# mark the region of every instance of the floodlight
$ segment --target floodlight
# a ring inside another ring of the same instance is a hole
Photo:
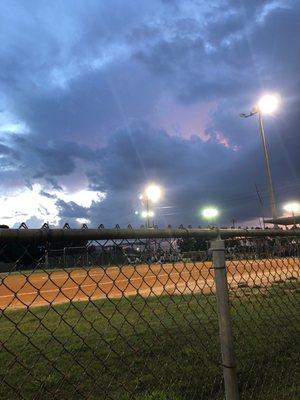
[[[154,216],[154,212],[152,210],[148,210],[147,212],[147,210],[143,210],[141,214],[142,218],[147,218],[152,217]]]
[[[204,208],[201,213],[203,218],[208,219],[208,220],[216,218],[219,214],[219,210],[217,208],[211,207],[206,207],[208,208]]]
[[[142,218],[147,218],[148,216],[148,212],[144,210],[144,212],[143,210],[141,214]]]
[[[278,95],[268,94],[263,96],[262,96],[258,103],[258,107],[259,111],[265,114],[270,114],[272,113],[278,108],[280,100]]]
[[[145,194],[148,200],[149,200],[154,203],[158,201],[160,198],[162,193],[161,189],[158,185],[152,184],[145,189]]]
[[[297,202],[289,202],[291,203],[286,203],[283,207],[284,210],[288,212],[295,213],[300,211],[300,204]]]

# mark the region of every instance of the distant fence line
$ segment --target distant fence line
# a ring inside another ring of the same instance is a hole
[[[210,229],[194,228],[187,228],[182,227],[178,228],[168,228],[164,229],[154,228],[138,228],[140,229],[130,228],[125,229],[117,228],[112,229],[104,228],[92,229],[88,228],[82,229],[58,229],[54,228],[28,229],[0,229],[0,242],[2,239],[6,241],[13,240],[31,241],[34,240],[41,243],[49,241],[52,242],[79,240],[105,240],[128,239],[138,239],[147,238],[151,239],[162,238],[174,238],[201,237],[210,240],[220,237],[224,239],[236,237],[267,237],[300,236],[300,229],[291,230],[271,229],[224,229],[214,228]]]

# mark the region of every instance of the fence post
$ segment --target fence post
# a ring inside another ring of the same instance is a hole
[[[211,241],[211,247],[214,272],[214,276],[216,288],[217,307],[218,311],[219,332],[223,367],[223,373],[225,388],[226,400],[238,400],[239,398],[238,385],[235,360],[231,319],[230,313],[228,285],[225,258],[225,248],[224,241],[219,238],[215,240]]]
[[[66,247],[64,247],[63,250],[63,268],[67,268],[67,264],[66,253]]]

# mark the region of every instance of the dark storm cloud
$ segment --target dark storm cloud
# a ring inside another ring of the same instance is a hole
[[[259,202],[255,192],[255,185],[257,183],[267,211],[267,188],[262,173],[264,167],[262,154],[258,151],[254,140],[249,142],[249,146],[238,151],[233,150],[220,145],[216,146],[214,141],[203,142],[197,137],[187,140],[180,138],[171,138],[166,132],[154,130],[146,126],[141,126],[131,130],[118,132],[103,151],[99,160],[101,172],[91,171],[89,176],[91,185],[99,190],[108,188],[107,198],[99,205],[94,205],[89,212],[89,218],[95,223],[101,222],[109,225],[112,220],[111,213],[116,216],[116,221],[124,225],[133,221],[137,224],[142,222],[132,214],[135,209],[140,207],[138,200],[138,195],[144,187],[145,182],[157,182],[167,189],[161,206],[172,206],[172,214],[164,215],[164,208],[156,210],[157,220],[163,225],[167,223],[179,224],[183,221],[194,224],[198,221],[199,208],[206,204],[215,204],[222,210],[224,223],[229,223],[232,218],[254,219],[258,215],[262,215]],[[278,177],[276,181],[278,198],[283,201],[284,196],[300,189],[300,181],[296,184],[290,180],[290,172],[283,157],[281,152],[276,151],[280,145],[279,140],[274,140],[270,149],[273,156],[274,175]],[[300,166],[297,158],[291,160],[293,165]]]
[[[158,209],[156,215],[161,224],[168,223],[180,224],[183,220],[189,223],[195,223],[198,219],[199,207],[204,204],[217,203],[223,210],[224,220],[230,221],[231,216],[243,209],[240,201],[241,193],[244,197],[244,180],[252,183],[253,187],[260,169],[253,168],[251,159],[255,156],[256,149],[252,149],[251,154],[245,157],[245,152],[236,152],[221,145],[216,146],[215,141],[211,140],[204,144],[199,138],[195,137],[189,140],[178,137],[173,139],[164,131],[154,130],[148,126],[133,127],[130,131],[120,131],[115,134],[99,157],[99,170],[90,171],[89,175],[91,186],[100,190],[107,187],[108,191],[107,198],[98,206],[91,207],[89,215],[93,222],[101,222],[109,225],[111,212],[117,217],[117,222],[124,224],[134,221],[142,223],[133,214],[134,208],[140,208],[138,201],[138,195],[144,187],[145,182],[157,182],[167,189],[164,196],[163,205],[172,207],[172,215],[164,217],[164,212]],[[254,217],[258,210],[256,205],[248,212],[247,217]],[[242,180],[240,176],[241,171],[246,171]],[[249,199],[253,202],[253,197],[250,192]],[[236,206],[240,206],[240,210],[236,210]]]
[[[139,22],[142,9],[158,17],[160,9],[155,2],[144,5],[140,11],[134,1],[128,1],[126,5],[121,1],[115,1],[114,7],[102,2],[92,1],[88,3],[78,2],[75,6],[68,1],[61,3],[55,3],[54,8],[28,1],[26,8],[15,3],[10,7],[4,6],[2,21],[3,38],[0,59],[2,75],[1,86],[6,96],[6,103],[21,120],[26,122],[31,131],[45,139],[59,137],[69,138],[82,142],[82,135],[91,139],[98,135],[97,142],[102,141],[98,137],[108,135],[119,126],[125,125],[133,119],[143,117],[154,104],[154,86],[149,80],[148,73],[129,60],[132,49],[128,47],[126,38]],[[20,33],[17,41],[10,28],[3,29],[9,25],[18,25]],[[61,23],[57,24],[55,18],[59,19]],[[135,90],[141,86],[144,90]]]
[[[79,145],[74,142],[62,141],[57,140],[52,142],[39,143],[39,138],[34,136],[26,136],[14,135],[11,140],[11,147],[1,145],[0,149],[7,157],[0,160],[7,159],[7,166],[12,169],[19,169],[24,180],[28,179],[30,183],[35,178],[46,178],[52,185],[54,189],[59,189],[59,187],[53,178],[73,173],[76,169],[78,161],[87,163],[95,158],[95,152],[83,145]]]
[[[16,151],[10,147],[2,144],[0,144],[0,155],[5,156],[12,156],[16,158],[18,158],[18,155]]]
[[[298,156],[299,96],[300,82],[298,66],[300,57],[299,33],[300,5],[295,1],[238,1],[162,0],[138,2],[117,0],[113,2],[57,2],[49,3],[32,1],[7,3],[3,6],[0,31],[2,42],[0,53],[0,107],[29,129],[27,134],[6,136],[0,143],[2,184],[9,186],[12,177],[19,176],[16,185],[31,185],[34,181],[43,179],[59,191],[62,187],[60,179],[79,171],[87,177],[91,189],[107,192],[105,200],[86,209],[75,204],[62,202],[58,204],[62,219],[82,217],[109,224],[113,221],[125,224],[134,221],[133,210],[137,205],[135,197],[146,181],[157,180],[167,188],[165,203],[172,206],[173,213],[164,220],[161,211],[161,222],[191,223],[195,221],[198,207],[207,202],[217,202],[224,211],[224,222],[236,215],[246,220],[259,215],[253,187],[256,182],[266,192],[256,120],[240,120],[238,114],[251,108],[256,97],[269,88],[280,92],[285,101],[282,113],[273,120],[267,119],[266,127],[270,143],[275,179],[278,188],[291,181],[289,193],[299,193],[294,183],[300,181]],[[212,109],[204,124],[208,139],[205,143],[197,137],[186,139],[169,131],[155,118],[163,96],[186,109],[195,104],[210,104]],[[11,124],[10,120],[4,120],[3,125]]]
[[[89,145],[93,146],[92,140],[100,141],[98,137],[104,137],[112,132],[121,125],[125,125],[135,119],[146,114],[153,105],[154,92],[147,75],[136,68],[135,63],[128,63],[112,67],[108,70],[88,72],[74,81],[70,82],[68,90],[54,90],[49,93],[42,93],[29,94],[26,102],[22,101],[16,105],[18,113],[38,136],[55,139],[63,137],[85,143],[87,136],[89,140]],[[136,86],[140,83],[144,90],[136,92]],[[122,69],[122,80],[120,76],[120,69]]]
[[[41,177],[48,176],[53,177],[61,175],[68,175],[75,171],[76,167],[76,161],[81,160],[88,162],[90,158],[94,156],[93,152],[84,146],[80,146],[74,142],[60,141],[56,141],[53,143],[49,143],[45,146],[40,145],[22,138],[21,142],[26,150],[23,153],[22,158],[24,165],[31,170],[35,177]]]
[[[254,82],[259,85],[264,81],[266,86],[275,86],[280,88],[290,80],[289,71],[295,74],[298,64],[300,48],[298,41],[293,39],[299,35],[300,6],[295,4],[294,8],[276,8],[263,15],[263,2],[259,2],[255,5],[250,2],[245,2],[241,7],[231,7],[235,12],[207,24],[205,34],[199,29],[198,35],[186,36],[181,36],[180,31],[171,39],[164,39],[138,52],[135,56],[143,62],[151,71],[162,79],[163,83],[179,97],[182,101],[187,102],[216,98],[222,99],[233,96],[239,95],[245,92],[253,93]],[[259,18],[258,9],[263,16],[261,20],[255,21],[247,19],[249,13]],[[281,81],[278,86],[278,77]]]
[[[232,14],[225,16],[223,20],[219,20],[210,23],[207,32],[206,38],[211,45],[216,46],[220,45],[223,42],[234,35],[235,35],[242,31],[245,27],[241,15],[236,13],[237,14]]]
[[[63,218],[67,219],[67,220],[86,217],[88,216],[88,209],[77,204],[73,202],[69,202],[67,203],[62,200],[57,200],[57,205]]]

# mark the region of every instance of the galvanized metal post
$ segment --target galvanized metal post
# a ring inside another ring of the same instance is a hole
[[[221,350],[222,356],[223,372],[225,388],[226,400],[239,400],[238,383],[237,378],[235,357],[234,352],[232,328],[229,301],[229,297],[227,275],[225,259],[225,248],[224,241],[219,238],[215,240],[211,241],[211,247],[213,262],[215,284],[216,286],[216,293],[218,313],[219,330]]]
[[[45,269],[49,268],[49,257],[48,250],[45,250]]]
[[[63,268],[66,268],[67,266],[66,251],[66,247],[64,247],[63,250]]]

